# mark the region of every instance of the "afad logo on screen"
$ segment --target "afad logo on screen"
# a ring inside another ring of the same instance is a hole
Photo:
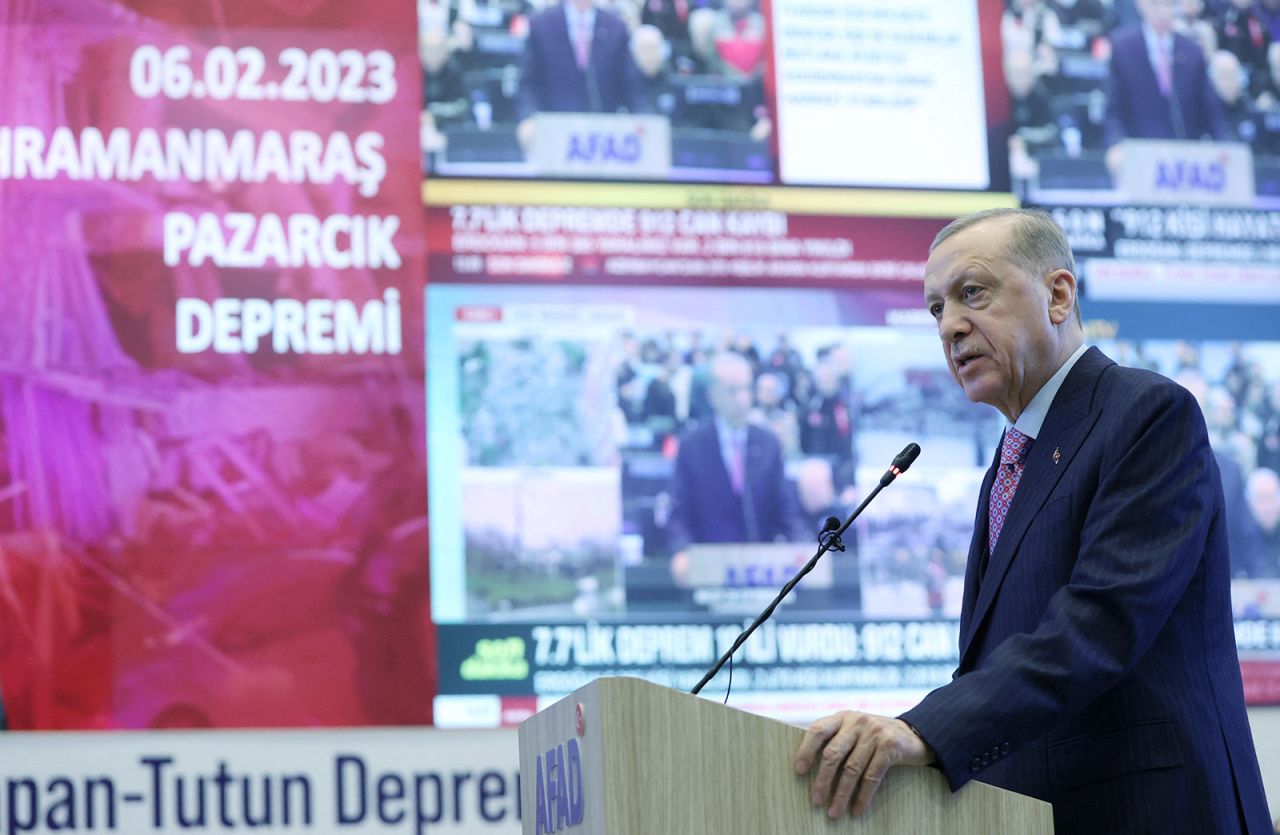
[[[572,737],[537,757],[536,764],[536,835],[556,832],[576,827],[582,823],[584,815],[584,802],[580,748],[577,739]]]
[[[643,155],[645,126],[641,124],[630,130],[609,131],[597,129],[571,132],[566,148],[566,163],[634,163],[639,161]]]
[[[1228,159],[1226,154],[1221,154],[1218,159],[1208,161],[1176,158],[1157,160],[1155,168],[1155,189],[1159,192],[1183,194],[1205,193],[1220,194],[1228,185]]]

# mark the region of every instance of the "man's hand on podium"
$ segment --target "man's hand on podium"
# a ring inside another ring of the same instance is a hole
[[[810,797],[815,806],[827,806],[829,818],[837,818],[849,810],[854,817],[865,812],[890,768],[899,765],[927,765],[935,761],[935,753],[911,727],[903,720],[852,711],[842,711],[816,721],[810,725],[795,757],[796,774],[807,774],[816,761],[818,766]]]

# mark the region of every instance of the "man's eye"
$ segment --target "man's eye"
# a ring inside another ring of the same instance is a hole
[[[939,317],[942,311],[942,305],[937,303],[930,305],[928,309],[930,313],[935,319]]]
[[[974,286],[965,286],[962,291],[963,294],[966,299],[972,298],[981,292],[981,288]]]

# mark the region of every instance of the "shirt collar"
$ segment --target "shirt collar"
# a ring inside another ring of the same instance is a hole
[[[1072,368],[1088,348],[1083,342],[1067,359],[1052,377],[1046,382],[1019,416],[1013,427],[1034,439],[1039,434],[1052,402]]]
[[[722,448],[728,448],[730,444],[741,443],[745,440],[748,428],[745,424],[735,429],[717,415],[714,420],[718,437]]]
[[[565,1],[563,4],[571,40],[577,37],[579,24],[588,31],[594,30],[596,11],[594,4],[589,7],[584,11],[580,11],[573,3]]]
[[[1142,26],[1142,30],[1148,53],[1154,60],[1158,50],[1162,50],[1167,52],[1171,49],[1173,41],[1173,32],[1160,36],[1153,29],[1144,23]]]

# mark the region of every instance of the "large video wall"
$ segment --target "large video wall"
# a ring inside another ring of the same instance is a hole
[[[509,724],[595,676],[628,673],[687,690],[816,548],[816,532],[830,514],[843,517],[864,497],[905,442],[922,444],[921,460],[854,525],[844,553],[832,554],[735,658],[732,704],[798,721],[849,705],[884,712],[903,710],[954,670],[959,601],[976,493],[1003,425],[997,412],[968,402],[950,378],[920,298],[923,262],[930,238],[950,217],[985,206],[1028,204],[1052,211],[1080,256],[1088,339],[1119,361],[1168,374],[1194,390],[1206,411],[1226,489],[1240,645],[1250,700],[1274,701],[1278,412],[1280,408],[1280,278],[1271,132],[1280,64],[1250,63],[1225,7],[1168,9],[1179,47],[1201,50],[1175,72],[1179,125],[1151,127],[1119,80],[1141,15],[1124,3],[905,3],[619,3],[609,6],[632,32],[634,71],[654,97],[638,105],[641,117],[530,110],[546,65],[538,22],[567,26],[573,12],[469,20],[464,12],[423,32],[428,44],[451,42],[447,62],[427,56],[428,90],[449,76],[511,80],[447,114],[427,100],[428,386],[433,603],[441,661],[435,721],[450,726]],[[759,480],[744,491],[749,521],[736,528],[720,519],[728,482],[698,432],[735,407],[769,438],[751,452]],[[737,407],[715,403],[717,356],[745,358],[751,387]],[[630,130],[661,146],[638,145],[631,167],[609,155],[584,159],[579,149],[619,147]],[[742,89],[732,119],[693,95],[711,87]],[[506,163],[480,159],[474,132],[506,136]],[[501,59],[488,37],[496,28],[525,42]],[[758,37],[750,70],[734,61]],[[635,119],[666,121],[660,131],[630,127]],[[493,179],[555,177],[555,186]],[[1224,33],[1223,43],[1200,47],[1210,30]],[[724,672],[707,691],[725,695]]]
[[[896,712],[948,679],[955,664],[960,591],[978,487],[1003,425],[997,412],[968,402],[949,375],[920,291],[928,242],[949,219],[978,208],[1034,204],[1054,213],[1080,255],[1087,337],[1115,359],[1175,377],[1200,398],[1223,476],[1232,549],[1237,636],[1250,701],[1280,703],[1280,46],[1280,19],[1241,22],[1228,3],[1167,4],[1180,54],[1161,113],[1124,80],[1139,16],[1130,2],[783,0],[398,0],[359,6],[332,0],[200,3],[100,0],[70,5],[19,4],[0,13],[0,235],[0,624],[0,690],[11,729],[513,724],[596,675],[631,674],[687,690],[813,550],[824,519],[849,513],[908,441],[924,451],[735,659],[731,704],[798,722],[841,706]],[[732,480],[705,429],[734,409],[751,423],[732,523],[720,518]],[[704,692],[723,698],[727,670]],[[732,398],[712,382],[734,377]]]

